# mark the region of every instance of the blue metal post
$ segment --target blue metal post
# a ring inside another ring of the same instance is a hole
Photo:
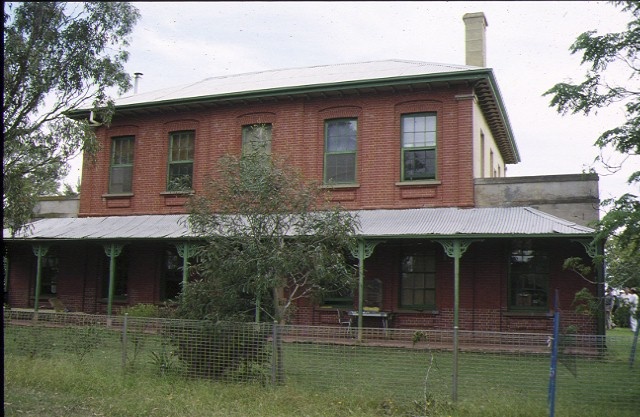
[[[555,293],[554,322],[551,358],[550,375],[548,396],[549,410],[549,417],[555,417],[555,399],[556,385],[557,363],[560,321],[559,300],[558,290],[556,289]]]

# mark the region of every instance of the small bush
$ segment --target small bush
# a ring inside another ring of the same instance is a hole
[[[613,320],[614,324],[618,327],[623,327],[627,328],[630,327],[630,310],[628,305],[624,304],[616,308],[613,314]]]
[[[81,327],[73,330],[73,333],[69,340],[69,344],[67,346],[67,350],[77,355],[80,361],[84,359],[86,355],[95,350],[101,345],[103,338],[103,330],[96,326],[89,326],[87,327]]]
[[[136,305],[124,308],[120,310],[120,315],[128,314],[129,317],[156,318],[166,317],[167,313],[165,307],[161,307],[153,304],[146,304],[142,303]]]
[[[270,359],[268,338],[269,334],[268,326],[257,324],[251,324],[241,325],[236,323],[201,321],[188,326],[167,324],[164,334],[168,336],[175,353],[184,365],[189,376],[217,380],[229,380],[242,379],[249,376],[256,380],[263,380],[264,372],[258,370],[268,365]],[[157,359],[161,364],[165,358],[161,356]]]

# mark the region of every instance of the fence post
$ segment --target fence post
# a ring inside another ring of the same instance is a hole
[[[277,364],[278,358],[278,352],[277,348],[278,344],[277,339],[278,335],[278,331],[277,327],[278,325],[276,321],[274,321],[272,327],[272,348],[271,379],[272,385],[276,385]]]
[[[629,368],[632,369],[634,363],[636,352],[640,330],[640,326],[636,326],[636,329],[634,333],[634,339],[633,337],[632,347],[629,360]]]
[[[122,339],[122,366],[123,370],[126,369],[127,355],[127,337],[128,317],[128,313],[125,313],[123,322]]]

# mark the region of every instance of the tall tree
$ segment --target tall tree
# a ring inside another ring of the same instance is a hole
[[[621,8],[622,12],[629,15],[630,19],[625,31],[600,35],[596,30],[587,31],[578,36],[570,48],[571,54],[582,53],[582,63],[589,66],[582,83],[559,83],[543,94],[551,96],[551,104],[560,114],[573,113],[582,113],[586,115],[599,109],[614,105],[624,106],[626,113],[626,121],[623,125],[604,131],[594,144],[602,149],[610,147],[632,159],[637,159],[640,151],[640,58],[638,54],[640,47],[640,1],[613,1],[613,5]],[[610,208],[598,225],[599,238],[605,238],[612,235],[618,235],[618,246],[636,253],[640,248],[640,201],[636,195],[628,193],[616,199],[606,200],[602,204]],[[629,76],[616,80],[611,67],[628,69]],[[628,179],[629,184],[640,184],[640,170],[635,170]],[[626,163],[632,162],[628,158]]]
[[[637,252],[628,247],[619,247],[618,238],[614,236],[607,241],[605,250],[607,254],[607,282],[611,287],[618,288],[632,287],[640,288],[640,275],[637,274],[640,269],[640,257]]]
[[[124,70],[123,64],[128,60],[128,38],[139,16],[138,10],[127,2],[96,2],[80,3],[58,2],[27,2],[23,3],[5,3],[4,12],[3,191],[4,227],[9,227],[14,234],[29,220],[38,195],[56,192],[59,182],[68,172],[68,161],[82,151],[95,152],[97,144],[89,121],[75,121],[65,117],[65,112],[84,107],[94,107],[97,121],[108,122],[111,116],[109,90],[116,87],[121,94],[131,87],[130,77]]]
[[[199,272],[204,281],[212,281],[214,290],[209,299],[221,296],[227,300],[244,298],[245,302],[235,304],[240,308],[247,309],[247,300],[251,301],[258,316],[262,310],[268,320],[284,321],[297,299],[316,296],[354,283],[355,271],[347,259],[357,224],[354,216],[323,199],[321,187],[306,182],[282,161],[258,151],[248,153],[240,157],[226,156],[221,162],[219,179],[210,181],[207,187],[192,201],[189,223],[206,241],[199,254]],[[192,300],[183,300],[196,309]]]

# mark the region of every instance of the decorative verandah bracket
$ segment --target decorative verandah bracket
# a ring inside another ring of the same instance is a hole
[[[435,241],[442,245],[446,254],[450,257],[454,259],[454,313],[453,336],[453,355],[452,390],[452,400],[457,402],[457,388],[458,366],[458,341],[459,319],[459,281],[460,259],[472,243],[480,241],[482,239],[444,239]]]
[[[482,241],[481,239],[455,239],[451,240],[436,240],[436,242],[440,243],[448,257],[455,258],[456,256],[461,257],[466,251],[471,244],[475,242]]]
[[[49,249],[49,245],[39,244],[35,244],[32,248],[34,254],[37,258],[36,282],[35,286],[34,303],[34,312],[37,312],[39,308],[39,301],[41,289],[42,273],[42,258],[47,255]]]
[[[572,239],[571,241],[579,243],[583,246],[588,256],[592,259],[596,257],[598,250],[598,245],[596,240],[594,239],[588,240],[590,239]]]
[[[187,283],[189,274],[189,258],[195,254],[196,245],[192,243],[188,242],[178,242],[173,245],[175,246],[179,256],[183,259],[183,275],[182,284],[183,290]]]
[[[112,309],[115,286],[116,258],[121,254],[124,244],[111,243],[103,245],[106,256],[110,258],[109,277],[108,303],[107,308],[107,315],[110,317],[112,314]]]
[[[383,241],[375,240],[366,241],[362,238],[357,240],[357,245],[350,248],[352,256],[358,259],[358,271],[359,275],[358,288],[358,340],[362,341],[363,318],[364,296],[364,260],[372,255],[376,246]]]

